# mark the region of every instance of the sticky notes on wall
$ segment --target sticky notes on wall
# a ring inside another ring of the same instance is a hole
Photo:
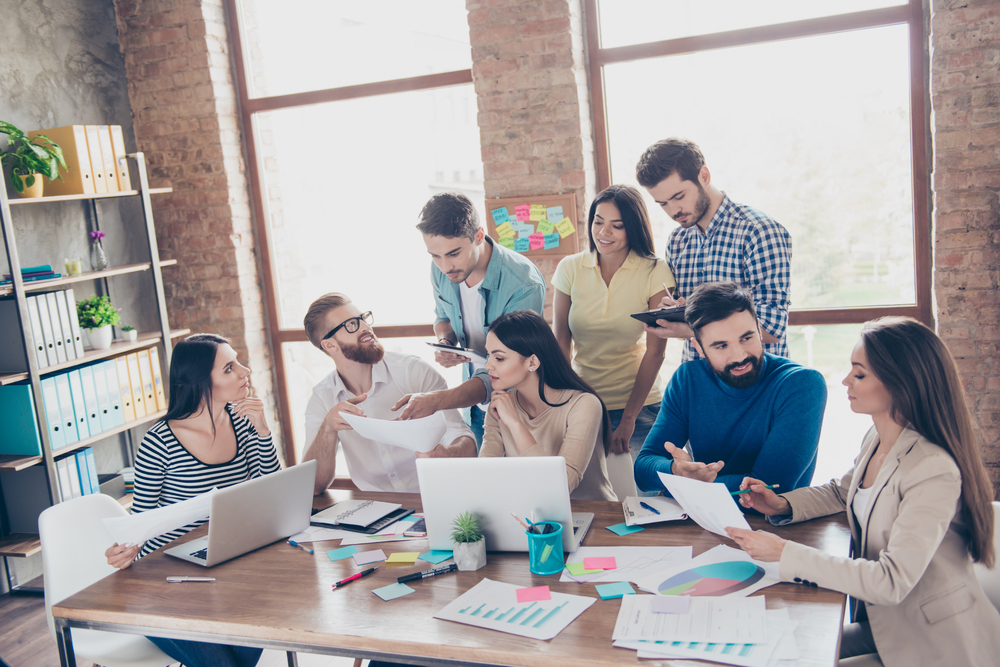
[[[511,226],[510,222],[506,220],[500,224],[496,227],[497,236],[501,238],[504,237],[513,237],[515,234],[514,228]]]
[[[509,220],[509,215],[506,207],[502,207],[491,210],[491,214],[493,218],[495,224],[499,226]]]
[[[561,238],[565,238],[571,235],[576,231],[575,227],[570,219],[567,217],[561,220],[556,226],[556,228]]]
[[[522,204],[510,207],[498,207],[489,210],[493,220],[498,244],[505,248],[521,253],[526,253],[536,251],[558,249],[562,240],[576,232],[576,226],[570,218],[565,215],[563,206],[549,206],[538,204]]]
[[[517,221],[521,221],[521,222],[529,220],[530,216],[530,205],[526,204],[524,205],[520,205],[515,207],[515,214]]]
[[[529,220],[536,222],[546,218],[546,207],[543,205],[530,205],[530,211]]]

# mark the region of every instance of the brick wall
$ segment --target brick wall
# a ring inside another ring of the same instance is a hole
[[[179,265],[165,274],[167,304],[172,327],[229,336],[240,356],[254,371],[253,382],[268,408],[268,419],[274,433],[281,433],[274,408],[273,378],[248,192],[235,90],[233,85],[226,20],[222,0],[115,0],[120,45],[124,55],[138,150],[146,153],[152,187],[170,185],[175,192],[152,199],[161,258],[177,258]]]
[[[1000,47],[1000,4],[994,0],[933,0],[931,21],[933,130],[935,158],[933,180],[935,195],[934,228],[935,258],[935,294],[937,299],[939,331],[958,362],[980,437],[980,443],[996,489],[1000,490],[1000,300],[996,291],[1000,285]]]

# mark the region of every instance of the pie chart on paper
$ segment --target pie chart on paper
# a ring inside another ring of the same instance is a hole
[[[657,592],[662,595],[679,596],[724,596],[748,588],[763,578],[765,574],[764,569],[754,563],[745,561],[728,561],[698,566],[672,576],[659,584]]]

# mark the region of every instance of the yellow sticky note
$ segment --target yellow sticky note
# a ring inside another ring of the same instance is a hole
[[[511,250],[515,250],[515,244],[516,240],[514,236],[502,236],[498,239],[498,243],[502,246]]]
[[[565,238],[573,234],[576,230],[570,218],[566,217],[556,224],[556,228],[559,233],[561,238]]]
[[[578,576],[602,572],[604,571],[600,569],[592,569],[590,570],[584,569],[584,563],[582,562],[570,563],[566,563],[566,569],[571,575]]]
[[[414,563],[419,556],[419,552],[398,552],[390,555],[385,562],[389,563]]]
[[[504,222],[496,227],[496,230],[498,237],[512,237],[516,234],[509,222]]]
[[[530,205],[530,215],[529,220],[537,222],[546,218],[547,213],[546,206],[542,205]]]
[[[537,233],[542,233],[540,234],[547,235],[553,233],[555,230],[555,224],[547,220],[539,221],[536,229]]]

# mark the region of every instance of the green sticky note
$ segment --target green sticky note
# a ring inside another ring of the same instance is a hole
[[[584,568],[584,563],[582,562],[570,563],[566,563],[566,569],[571,575],[578,576],[602,572],[604,571],[600,569],[592,569],[588,570]]]
[[[538,222],[536,230],[544,235],[552,234],[555,230],[555,224],[547,220],[542,220]]]
[[[602,600],[622,598],[625,595],[634,595],[635,593],[629,582],[618,582],[609,584],[597,585],[595,587]]]
[[[621,523],[612,526],[608,526],[607,529],[610,530],[620,536],[622,536],[642,531],[645,529],[640,526],[629,526],[625,523]]]
[[[515,243],[516,239],[511,236],[503,236],[498,239],[498,243],[502,246],[508,249],[513,250],[515,249]]]

